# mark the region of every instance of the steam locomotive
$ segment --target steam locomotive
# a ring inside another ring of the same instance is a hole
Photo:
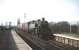
[[[43,17],[41,21],[40,19],[36,21],[32,21],[25,23],[20,24],[19,23],[18,28],[25,32],[29,33],[31,36],[32,34],[37,36],[42,39],[47,40],[52,37],[54,38],[53,33],[52,33],[50,28],[49,27],[48,21],[46,21]]]

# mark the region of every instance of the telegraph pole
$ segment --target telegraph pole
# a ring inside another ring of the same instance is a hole
[[[9,27],[11,30],[11,26],[12,22],[9,22]]]
[[[25,24],[26,13],[24,13],[24,22]]]
[[[18,18],[17,21],[17,28],[21,27],[20,26],[20,18]]]
[[[71,29],[71,23],[70,26],[70,34],[72,30]]]

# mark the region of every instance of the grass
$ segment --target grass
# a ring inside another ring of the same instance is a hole
[[[0,40],[1,42],[4,36],[4,31],[2,30],[0,30]]]

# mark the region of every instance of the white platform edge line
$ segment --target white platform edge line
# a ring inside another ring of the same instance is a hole
[[[14,32],[15,33],[16,33],[16,36],[17,34],[20,38],[25,44],[29,50],[34,50],[23,40],[22,39],[13,29],[12,31],[11,29],[12,36]],[[14,39],[14,36],[13,37]],[[16,41],[15,42],[16,44]],[[18,45],[17,46],[18,48]]]

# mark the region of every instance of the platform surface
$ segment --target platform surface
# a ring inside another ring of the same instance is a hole
[[[32,50],[32,49],[21,37],[13,30],[11,30],[11,32],[15,45],[16,43],[16,47],[14,46],[12,46],[13,50],[15,48],[17,48],[17,50]],[[13,45],[14,45],[14,44],[13,43]]]

